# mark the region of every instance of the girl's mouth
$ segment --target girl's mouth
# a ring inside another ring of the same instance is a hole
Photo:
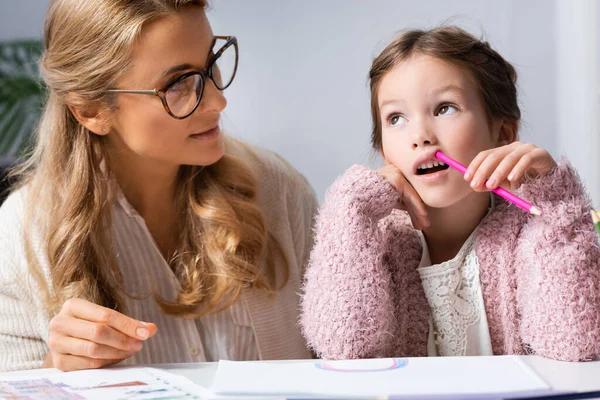
[[[425,175],[430,174],[448,169],[449,167],[448,165],[440,161],[435,160],[437,161],[431,161],[427,163],[422,164],[417,168],[416,175]]]

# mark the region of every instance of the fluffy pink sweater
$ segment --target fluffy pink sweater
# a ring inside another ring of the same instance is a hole
[[[532,216],[498,197],[495,209],[477,226],[476,251],[479,260],[481,285],[494,355],[535,354],[560,360],[575,361],[591,359],[600,353],[600,251],[589,213],[590,201],[575,170],[562,160],[551,173],[523,184],[517,194],[531,200],[544,211],[542,216]],[[430,313],[417,269],[422,253],[421,243],[406,214],[393,208],[398,200],[398,193],[374,171],[356,164],[336,181],[329,190],[316,222],[316,243],[311,255],[303,291],[301,323],[309,344],[321,357],[335,359],[404,356],[426,356]]]

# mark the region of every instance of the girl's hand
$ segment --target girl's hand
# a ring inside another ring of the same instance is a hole
[[[429,221],[427,217],[427,211],[422,200],[416,191],[400,171],[393,164],[389,164],[377,170],[378,173],[396,189],[400,196],[399,202],[396,208],[407,211],[411,218],[414,229],[422,230],[430,225]]]
[[[61,310],[50,322],[50,329],[48,343],[50,350],[43,367],[54,367],[64,371],[99,368],[117,363],[137,353],[142,347],[142,342],[156,334],[157,328],[155,324],[138,321],[118,312],[81,299],[70,299],[65,302]]]
[[[508,145],[480,152],[469,165],[463,179],[469,182],[474,191],[482,191],[494,189],[500,186],[513,190],[519,187],[526,176],[535,177],[546,174],[556,167],[556,163],[552,157],[547,151],[529,143],[515,142]]]

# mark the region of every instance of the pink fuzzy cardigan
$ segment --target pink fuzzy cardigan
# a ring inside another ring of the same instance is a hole
[[[535,354],[559,360],[576,361],[592,359],[600,353],[600,253],[597,236],[589,214],[590,201],[575,170],[564,160],[551,173],[523,184],[517,194],[530,200],[543,210],[543,216],[532,216],[497,197],[496,207],[477,227],[476,252],[479,259],[481,284],[494,355]],[[426,356],[430,313],[417,269],[422,251],[420,241],[406,214],[393,208],[398,200],[398,193],[374,171],[356,164],[336,181],[329,190],[316,222],[316,242],[311,255],[303,289],[301,324],[308,343],[321,357],[335,359],[404,356]]]

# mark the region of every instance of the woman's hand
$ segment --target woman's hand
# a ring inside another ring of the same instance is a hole
[[[376,171],[396,189],[400,196],[400,200],[396,208],[406,211],[410,216],[414,229],[422,230],[430,225],[429,221],[427,217],[427,211],[424,203],[416,191],[406,179],[400,170],[391,164],[384,166]]]
[[[132,356],[142,348],[142,342],[156,334],[157,328],[155,324],[138,321],[118,312],[81,299],[70,299],[65,302],[60,312],[50,321],[49,344],[50,352],[45,361],[44,367],[54,367],[64,371],[99,368],[117,363]]]
[[[556,167],[556,163],[552,157],[546,150],[539,148],[532,144],[519,142],[514,142],[508,145],[480,152],[469,165],[463,179],[469,182],[474,191],[483,191],[501,186],[511,190],[518,188],[526,176],[535,177],[546,174]]]

